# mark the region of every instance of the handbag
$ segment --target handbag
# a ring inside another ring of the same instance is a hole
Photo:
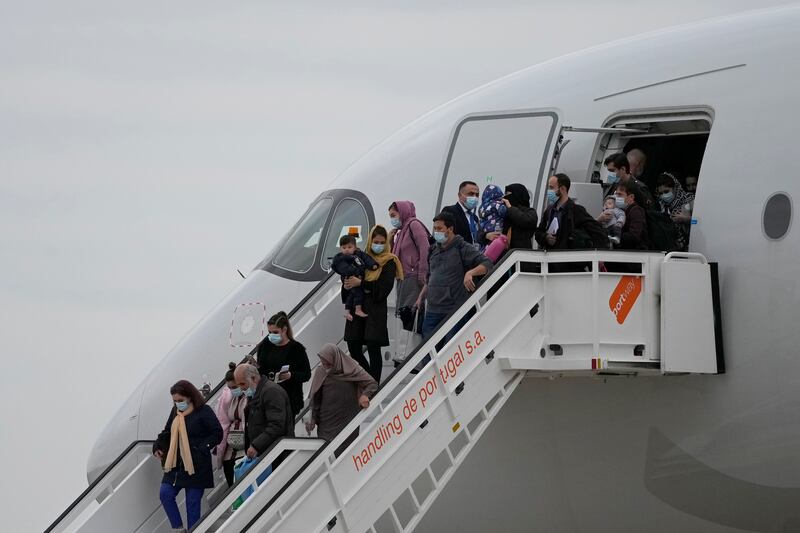
[[[244,449],[244,430],[238,430],[230,429],[227,438],[227,444],[235,451],[239,451]]]
[[[234,419],[229,430],[226,441],[229,446],[235,451],[240,451],[244,449],[245,437],[242,421],[239,415],[239,405],[242,400],[239,398],[234,406]]]

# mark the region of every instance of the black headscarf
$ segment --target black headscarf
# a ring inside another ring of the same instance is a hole
[[[530,207],[530,196],[528,190],[524,185],[517,183],[505,186],[506,199],[507,198],[513,207]]]

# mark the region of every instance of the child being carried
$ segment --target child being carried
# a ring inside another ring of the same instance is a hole
[[[483,192],[479,212],[480,227],[484,234],[493,232],[502,233],[508,209],[503,201],[503,192],[501,188],[496,185],[486,185],[486,187]],[[486,245],[481,245],[480,250],[482,252],[486,249]]]
[[[380,267],[375,260],[356,246],[356,236],[348,234],[341,237],[339,243],[341,252],[333,257],[331,265],[333,271],[340,275],[343,283],[349,277],[358,277],[363,283],[366,270],[375,270]],[[361,285],[348,289],[342,288],[342,300],[345,305],[345,316],[347,320],[352,321],[354,316],[365,317],[369,316],[362,309],[364,298],[364,289]]]
[[[615,196],[607,196],[604,201],[604,209],[603,213],[611,216],[603,225],[605,228],[610,242],[614,244],[620,244],[622,229],[625,223],[626,219],[625,211],[617,206]]]

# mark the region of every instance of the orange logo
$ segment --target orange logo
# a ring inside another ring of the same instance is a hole
[[[642,280],[640,276],[623,276],[609,299],[609,307],[611,311],[615,316],[618,324],[623,324],[635,303],[641,291],[642,285]]]

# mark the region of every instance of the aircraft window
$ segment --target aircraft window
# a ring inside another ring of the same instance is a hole
[[[332,198],[324,198],[315,204],[300,218],[300,222],[293,229],[273,259],[273,264],[284,269],[299,273],[307,272],[312,268],[325,223],[333,202]]]
[[[792,217],[792,208],[791,199],[784,193],[776,193],[769,198],[765,205],[762,219],[764,232],[770,240],[778,240],[783,238],[790,228]]]
[[[354,199],[346,198],[336,208],[329,227],[321,259],[321,265],[324,270],[328,270],[333,256],[339,251],[339,238],[345,234],[358,232],[357,245],[364,251],[369,224],[367,214],[362,204]]]

